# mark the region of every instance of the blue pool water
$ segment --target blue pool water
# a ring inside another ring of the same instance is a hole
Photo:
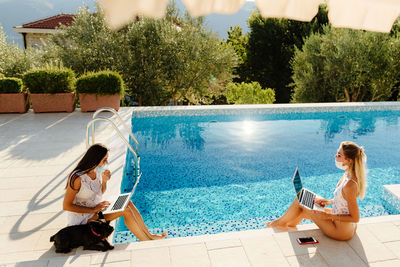
[[[154,232],[168,232],[169,237],[184,236],[262,228],[267,220],[272,220],[282,215],[294,198],[294,190],[291,181],[294,170],[298,165],[304,186],[324,197],[331,199],[335,187],[343,172],[335,167],[334,156],[341,141],[349,140],[363,146],[368,157],[368,187],[365,199],[359,201],[361,217],[377,216],[391,214],[382,205],[382,185],[400,183],[400,153],[398,147],[400,136],[400,111],[371,111],[369,112],[342,112],[275,114],[255,114],[249,113],[237,115],[132,117],[133,132],[139,141],[142,177],[132,200],[140,211],[146,224]],[[129,242],[135,240],[121,220],[117,224],[115,242]],[[129,184],[130,176],[125,174],[122,187]]]

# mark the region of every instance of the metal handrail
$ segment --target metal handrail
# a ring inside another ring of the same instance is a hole
[[[89,133],[89,129],[92,125],[92,144],[95,144],[94,125],[95,121],[105,121],[112,125],[114,129],[118,134],[127,146],[128,148],[132,153],[134,157],[135,171],[135,182],[134,189],[135,189],[137,184],[138,184],[140,177],[139,168],[139,157],[137,153],[123,135],[113,121],[108,118],[102,117],[98,117],[93,119],[87,124],[86,133],[86,140],[87,140],[86,144],[87,148],[90,146]]]
[[[114,108],[104,107],[99,109],[93,114],[92,119],[95,119],[98,114],[104,111],[107,111],[113,113],[117,117],[119,121],[123,126],[130,136],[135,143],[136,153],[139,154],[138,149],[138,142],[132,132],[124,122]],[[92,128],[92,139],[94,139],[94,125]]]

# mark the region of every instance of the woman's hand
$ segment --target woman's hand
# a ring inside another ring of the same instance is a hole
[[[111,203],[107,201],[103,201],[101,202],[94,207],[93,209],[95,213],[102,211],[104,211],[110,204]]]
[[[108,182],[106,181],[110,180],[111,176],[111,172],[108,170],[107,170],[103,172],[102,175],[103,182]]]
[[[323,207],[329,205],[333,204],[333,200],[330,200],[322,198],[315,198],[314,201],[314,203],[319,205]]]

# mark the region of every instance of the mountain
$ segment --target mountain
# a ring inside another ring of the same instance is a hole
[[[96,9],[95,0],[11,0],[0,0],[0,24],[2,27],[8,38],[9,43],[15,42],[22,47],[22,39],[21,35],[13,31],[13,27],[62,13],[72,14],[76,12],[79,6],[87,5],[93,13]],[[227,32],[230,26],[240,25],[245,33],[249,30],[246,22],[252,11],[256,8],[254,2],[246,2],[236,14],[229,15],[213,14],[206,16],[205,23],[207,27],[218,34],[220,38],[227,38]],[[177,6],[182,11],[186,10],[183,3],[179,0],[175,2]]]

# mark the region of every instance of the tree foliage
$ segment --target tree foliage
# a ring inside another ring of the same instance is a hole
[[[46,47],[49,61],[60,58],[65,66],[72,68],[77,74],[82,74],[88,71],[95,71],[106,69],[117,71],[121,74],[127,87],[127,93],[136,98],[144,105],[162,105],[169,102],[184,99],[192,103],[208,103],[212,101],[212,97],[221,93],[224,87],[232,78],[232,69],[236,63],[236,56],[232,48],[220,42],[216,36],[204,28],[202,18],[194,19],[187,14],[182,17],[172,3],[169,7],[167,15],[164,19],[153,19],[138,17],[132,23],[118,31],[110,31],[105,23],[104,17],[101,11],[92,16],[86,7],[79,10],[74,23],[68,27],[63,27],[61,32],[53,37]]]
[[[271,104],[275,102],[275,94],[274,90],[269,88],[267,89],[263,89],[258,82],[247,83],[241,82],[243,83],[229,83],[227,86],[227,90],[226,95],[228,103],[237,104]]]
[[[275,89],[277,103],[289,102],[291,93],[291,89],[289,85],[293,82],[291,78],[292,74],[290,62],[296,47],[301,48],[303,44],[303,39],[312,33],[321,31],[323,25],[328,23],[327,12],[326,7],[322,5],[317,16],[310,22],[301,22],[287,19],[263,18],[260,13],[254,11],[248,21],[250,29],[247,48],[247,60],[244,64],[245,72],[246,77],[241,77],[241,81],[256,81],[260,83],[262,87],[269,87]]]
[[[296,49],[292,64],[293,70],[294,92],[293,101],[298,102],[372,101],[383,101],[390,98],[399,78],[399,70],[400,40],[387,34],[354,30],[325,27],[325,33],[311,35],[305,42],[302,50]]]
[[[1,25],[0,26],[0,73],[1,73],[8,77],[17,77],[21,78],[23,73],[32,68],[40,66],[40,56],[38,52],[34,49],[27,49],[24,53],[18,46],[14,44],[8,44],[6,36]]]

